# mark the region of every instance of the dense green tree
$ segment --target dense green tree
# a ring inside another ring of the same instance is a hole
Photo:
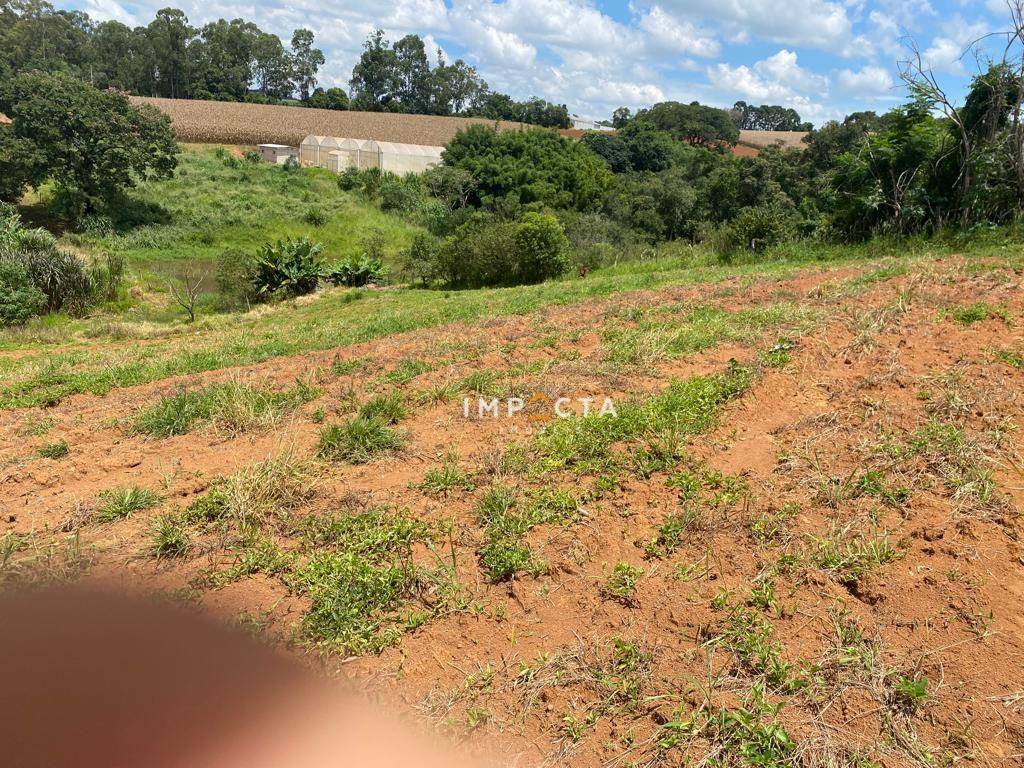
[[[306,100],[316,85],[316,76],[319,69],[325,62],[324,53],[319,49],[313,47],[314,37],[313,31],[301,28],[294,31],[291,42],[293,69],[293,82],[302,100]]]
[[[11,118],[14,139],[35,145],[30,183],[37,184],[47,178],[52,179],[66,199],[72,202],[76,213],[90,212],[113,200],[139,178],[169,176],[176,165],[177,148],[167,117],[152,107],[135,107],[121,95],[96,89],[69,75],[37,73],[21,74],[0,86],[0,109]]]
[[[195,29],[190,26],[187,18],[182,11],[171,8],[165,8],[158,11],[154,19],[145,30],[153,49],[154,84],[154,95],[172,98],[186,97],[189,92],[189,77],[190,73],[189,44],[195,36]]]
[[[743,101],[737,101],[730,111],[730,115],[737,128],[741,130],[780,131],[807,131],[812,129],[811,124],[802,121],[799,114],[793,109],[775,105],[764,105],[760,106],[750,105]]]
[[[475,125],[458,133],[447,147],[443,155],[445,164],[469,172],[478,185],[474,191],[474,201],[487,206],[514,205],[537,203],[556,208],[573,208],[579,210],[592,210],[599,206],[603,193],[611,181],[611,175],[603,161],[583,145],[560,136],[554,131],[538,128],[521,131],[499,132],[488,126]]]
[[[428,113],[435,100],[433,92],[435,83],[422,39],[418,35],[408,34],[394,44],[397,88],[394,93],[394,100],[401,107],[401,111],[419,114]]]
[[[326,89],[317,87],[305,102],[305,106],[313,108],[337,110],[347,110],[349,107],[349,100],[347,95],[342,88],[333,87]]]
[[[363,44],[363,51],[353,70],[350,82],[353,108],[365,111],[387,111],[401,86],[398,64],[398,56],[381,29],[376,29]]]
[[[284,47],[281,41],[275,34],[261,33],[254,42],[253,51],[253,77],[256,88],[268,99],[276,100],[289,97],[293,90],[292,82],[294,63],[291,55]]]
[[[433,71],[433,100],[429,111],[433,114],[445,115],[450,114],[461,114],[474,104],[478,103],[483,94],[487,92],[487,84],[478,75],[475,69],[459,58],[451,64],[446,64],[442,53],[438,51],[439,64]]]
[[[219,100],[243,100],[255,75],[254,59],[257,43],[262,33],[254,24],[238,19],[229,22],[222,19],[205,25],[200,31],[200,37],[190,45],[195,48],[191,55],[191,93],[194,98],[200,97],[215,98]]]
[[[739,132],[726,111],[697,103],[685,104],[677,102],[661,102],[647,109],[638,111],[634,121],[646,123],[659,130],[665,132],[677,140],[704,147],[721,147],[734,145],[738,138]]]

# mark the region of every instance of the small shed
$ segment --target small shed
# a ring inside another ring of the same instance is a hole
[[[282,164],[286,162],[289,157],[295,157],[299,154],[299,150],[295,147],[286,145],[276,144],[261,144],[258,148],[264,161],[276,164]]]

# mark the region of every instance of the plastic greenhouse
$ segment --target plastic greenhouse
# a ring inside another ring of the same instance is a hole
[[[340,173],[351,167],[362,169],[377,168],[400,175],[422,172],[441,162],[442,147],[310,135],[305,138],[299,147],[299,160],[304,166],[321,167]]]
[[[401,175],[422,172],[440,163],[443,147],[383,142],[377,142],[380,154],[380,167],[382,171],[386,171]]]

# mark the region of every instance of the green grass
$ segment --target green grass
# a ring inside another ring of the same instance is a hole
[[[403,631],[419,626],[427,618],[451,607],[451,600],[457,589],[452,572],[446,566],[430,569],[415,565],[412,554],[414,544],[430,544],[431,532],[426,525],[412,518],[405,512],[382,507],[355,514],[307,519],[302,526],[303,540],[313,553],[303,565],[286,578],[290,586],[310,599],[310,606],[301,623],[302,633],[309,642],[348,654],[374,653],[397,641]],[[407,605],[421,596],[425,598],[423,613],[406,612]]]
[[[993,305],[986,302],[978,302],[967,306],[955,307],[949,312],[954,321],[961,325],[968,326],[992,318],[998,318],[1009,324],[1011,319],[1005,307]]]
[[[446,460],[441,466],[429,469],[425,474],[422,482],[417,487],[426,493],[438,495],[448,495],[458,490],[471,491],[476,487],[470,475],[461,471],[454,460]]]
[[[450,323],[528,313],[553,305],[566,305],[623,292],[711,282],[739,275],[785,277],[807,262],[772,262],[728,267],[695,263],[690,253],[686,259],[666,258],[597,270],[586,277],[513,288],[447,292],[413,289],[389,291],[340,291],[322,295],[307,303],[287,303],[248,313],[204,317],[188,327],[170,324],[118,321],[113,336],[110,316],[75,320],[60,315],[43,318],[18,331],[0,332],[0,348],[28,351],[5,361],[8,367],[0,393],[0,410],[50,404],[77,393],[104,394],[114,389],[147,383],[169,377],[259,363],[273,358],[356,344],[395,334]],[[851,249],[835,265],[848,263],[861,254]],[[147,344],[124,344],[125,340],[147,339]]]
[[[557,419],[538,434],[534,441],[538,470],[542,472],[571,469],[581,473],[605,472],[616,467],[624,459],[615,449],[618,444],[631,440],[665,438],[675,439],[702,432],[714,425],[722,405],[746,390],[755,375],[751,370],[739,365],[731,365],[724,373],[672,381],[665,390],[647,400],[617,405],[617,415],[598,415]]]
[[[368,418],[362,415],[358,415],[340,425],[333,425],[321,430],[317,454],[320,458],[345,461],[355,464],[367,463],[380,454],[400,448],[403,443],[403,436],[393,429],[384,421],[378,418]]]
[[[258,428],[265,428],[278,423],[286,414],[319,394],[317,390],[301,382],[291,389],[278,392],[234,380],[196,390],[186,390],[171,396],[166,396],[134,418],[132,425],[133,432],[164,438],[187,433],[205,423],[209,423],[219,430],[232,435]]]
[[[407,411],[402,395],[398,391],[383,395],[379,395],[369,400],[359,408],[358,416],[367,421],[378,421],[387,425],[394,425],[406,417]]]
[[[1024,370],[1024,353],[1018,352],[1008,349],[998,350],[993,354],[997,360],[1019,370]]]
[[[41,457],[56,460],[68,456],[70,452],[69,446],[66,440],[61,439],[57,441],[45,444],[39,447],[37,451]]]
[[[170,515],[162,515],[154,521],[150,554],[157,559],[173,558],[182,557],[187,554],[191,546],[190,538],[181,517]]]
[[[642,319],[634,326],[624,326],[615,322],[605,329],[603,341],[606,360],[616,365],[645,366],[707,349],[727,341],[751,341],[766,329],[784,326],[797,331],[815,320],[815,313],[803,305],[790,302],[782,302],[732,312],[715,306],[704,306],[690,309],[680,314],[677,306],[662,307],[642,312]]]
[[[161,502],[161,497],[153,491],[136,486],[130,486],[106,490],[100,493],[98,498],[101,503],[94,512],[94,519],[99,522],[111,522],[126,519],[136,512],[154,507]]]
[[[271,164],[243,162],[234,167],[215,156],[213,147],[183,146],[175,176],[171,180],[141,182],[131,195],[132,204],[122,209],[112,234],[66,236],[70,244],[87,251],[109,250],[123,254],[129,267],[145,276],[153,273],[152,287],[163,291],[167,285],[155,275],[170,264],[186,262],[213,265],[219,253],[229,248],[254,251],[264,242],[288,236],[308,236],[324,244],[325,260],[334,261],[360,251],[360,241],[374,229],[383,234],[389,260],[410,243],[418,228],[399,217],[381,212],[377,206],[354,193],[339,190],[336,174],[315,168],[291,173]]]

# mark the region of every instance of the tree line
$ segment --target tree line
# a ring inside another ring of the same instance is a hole
[[[100,89],[114,89],[145,96],[267,103],[297,103],[309,107],[445,115],[472,115],[559,127],[569,126],[568,108],[535,98],[520,102],[490,89],[474,68],[459,58],[449,64],[438,50],[438,63],[431,68],[423,39],[410,34],[391,45],[380,29],[371,33],[351,77],[352,98],[340,87],[317,87],[317,76],[326,59],[311,30],[296,28],[287,47],[277,35],[263,31],[252,21],[220,19],[195,28],[181,10],[169,7],[159,10],[147,25],[132,28],[118,21],[94,22],[85,12],[57,9],[44,0],[0,0],[0,78],[7,79],[27,71],[66,72]]]

